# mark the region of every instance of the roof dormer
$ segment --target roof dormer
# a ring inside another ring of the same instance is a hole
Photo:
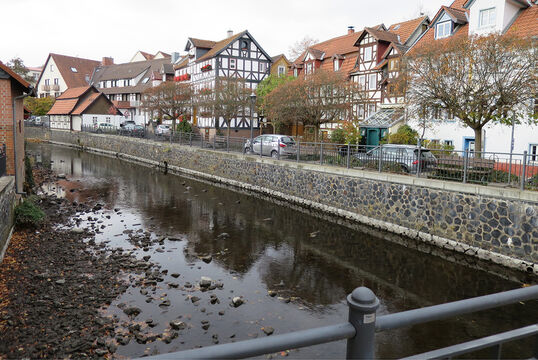
[[[433,25],[435,33],[435,39],[440,39],[447,38],[453,35],[456,30],[460,27],[468,23],[467,14],[463,11],[456,9],[443,6],[440,11],[438,15],[434,18]]]
[[[463,7],[469,10],[469,35],[485,35],[496,32],[503,33],[514,21],[522,10],[530,6],[528,2],[524,0],[468,0]]]

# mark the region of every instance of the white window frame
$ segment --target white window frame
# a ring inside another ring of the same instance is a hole
[[[313,69],[312,63],[308,63],[307,65],[307,69],[306,73],[308,74],[312,73],[312,67]]]
[[[377,88],[377,73],[373,73],[368,75],[368,90],[376,90]]]
[[[375,103],[371,103],[369,104],[368,105],[368,117],[372,115],[376,112],[376,105]]]
[[[339,71],[340,67],[339,59],[335,58],[333,61],[333,68],[335,72],[338,71]]]
[[[278,67],[278,71],[277,69],[278,76],[286,75],[285,74],[285,66],[279,65]]]
[[[294,77],[297,77],[298,75],[298,70],[299,69],[295,68],[293,74],[294,72]]]
[[[372,61],[373,53],[373,48],[370,46],[364,48],[364,52],[363,61],[367,62],[368,61]]]
[[[496,23],[496,7],[491,7],[493,8],[489,8],[480,10],[479,15],[479,22],[478,27],[481,28],[485,28],[494,26]]]
[[[236,68],[236,59],[230,59],[230,69],[231,69],[235,70]]]
[[[452,35],[452,21],[444,21],[436,24],[436,28],[435,35],[436,39],[439,39],[446,38]]]
[[[359,87],[361,90],[365,90],[366,88],[366,76],[364,75],[360,75],[358,78]]]
[[[364,119],[365,115],[365,105],[363,104],[359,104],[358,106],[357,115],[359,119]]]

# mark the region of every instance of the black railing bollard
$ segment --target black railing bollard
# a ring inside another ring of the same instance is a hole
[[[278,154],[277,152],[278,156],[278,160],[280,160],[280,155],[281,157],[280,152],[281,152],[280,148],[281,142],[280,143],[280,138],[278,138]]]
[[[527,165],[527,158],[528,154],[527,151],[524,151],[522,167],[521,175],[520,190],[525,190],[526,175]]]
[[[347,301],[349,308],[349,317],[348,321],[353,325],[356,331],[356,335],[352,338],[348,339],[347,344],[347,359],[375,359],[375,334],[376,312],[380,304],[379,300],[371,290],[365,287],[358,287],[347,297]]]
[[[300,142],[298,139],[297,144],[297,153],[296,156],[297,154],[296,158],[298,159],[296,159],[298,163],[300,160]]]
[[[192,146],[192,130],[189,134],[189,146],[193,147]]]
[[[350,143],[348,143],[347,146],[347,152],[346,167],[349,168],[350,168]]]

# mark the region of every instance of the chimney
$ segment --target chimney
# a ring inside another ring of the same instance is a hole
[[[111,57],[103,57],[102,60],[102,66],[114,65],[114,59]]]
[[[354,31],[354,26],[348,26],[348,34],[352,34],[356,31]]]
[[[232,30],[228,30],[227,33],[227,38],[234,36],[233,35],[233,31]]]
[[[174,64],[179,58],[179,53],[177,52],[172,52],[171,57],[171,63]]]

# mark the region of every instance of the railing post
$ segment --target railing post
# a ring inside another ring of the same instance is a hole
[[[346,167],[349,168],[350,168],[350,143],[348,143],[347,146],[347,152]]]
[[[349,317],[348,321],[354,326],[356,333],[354,337],[349,339],[347,343],[347,359],[375,359],[375,333],[376,311],[380,304],[379,300],[371,290],[365,287],[358,287],[347,297],[347,301],[349,308]]]
[[[463,178],[463,183],[467,183],[467,173],[468,167],[469,151],[470,150],[466,149],[464,155],[464,161]]]
[[[323,165],[323,139],[321,139],[320,148],[320,165]]]
[[[300,160],[300,142],[301,141],[297,140],[297,154],[296,159],[298,163]]]
[[[189,134],[189,146],[192,147],[192,130]]]
[[[205,147],[203,146],[204,140],[204,138],[205,134],[202,135],[201,133],[201,148]]]
[[[229,134],[227,134],[226,142],[226,146],[227,152],[231,151],[229,149]]]
[[[179,134],[179,145],[181,145],[182,133],[184,132],[180,131]]]
[[[528,155],[527,151],[524,151],[523,158],[522,171],[521,175],[521,179],[520,190],[525,190],[526,173],[527,167],[526,169],[527,163],[527,155]]]
[[[380,145],[379,150],[378,168],[378,172],[382,172],[383,154],[383,145]]]
[[[261,137],[260,140],[260,158],[262,158],[263,154],[263,137]],[[252,144],[251,146],[253,150],[253,143],[251,143]]]
[[[417,172],[416,177],[420,177],[421,169],[421,144],[421,139],[419,139],[418,142],[418,152],[417,157],[418,155],[417,162]]]
[[[216,147],[216,139],[217,135],[216,133],[213,139],[213,148],[215,151]]]
[[[280,143],[280,138],[278,138],[278,147],[277,151],[278,150],[277,152],[278,156],[278,160],[280,160],[280,151],[281,153],[280,147],[281,141]]]

